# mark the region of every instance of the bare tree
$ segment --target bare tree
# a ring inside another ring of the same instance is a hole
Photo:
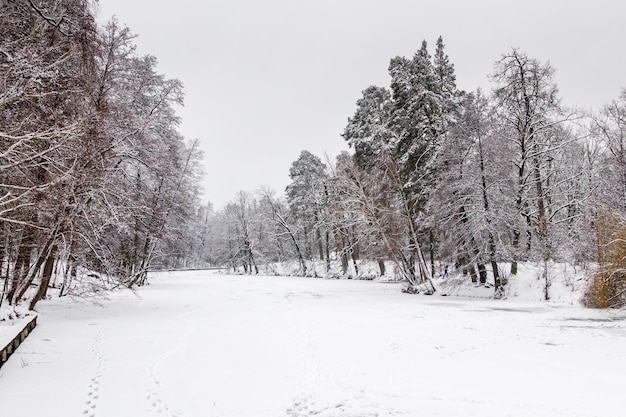
[[[551,148],[549,144],[553,129],[559,120],[558,116],[561,110],[557,94],[558,90],[554,80],[554,70],[550,65],[531,58],[514,48],[510,53],[504,54],[496,64],[496,70],[492,77],[498,85],[494,93],[500,113],[497,115],[502,123],[503,142],[517,171],[516,177],[515,202],[517,213],[517,219],[512,219],[512,244],[515,251],[511,269],[513,275],[517,274],[517,259],[522,253],[520,246],[523,231],[526,235],[526,252],[531,251],[533,228],[536,228],[538,238],[545,251],[550,251],[545,244],[548,231],[548,216],[546,208],[545,180],[542,170],[543,165],[549,160]]]
[[[39,289],[31,300],[31,309],[46,294],[55,263],[65,263],[62,294],[67,294],[79,267],[94,272],[92,276],[107,275],[129,285],[141,283],[165,237],[174,236],[195,210],[198,184],[197,145],[187,143],[176,130],[179,122],[173,107],[182,103],[182,87],[179,81],[166,79],[156,72],[156,58],[137,56],[130,30],[112,22],[101,32],[96,25],[90,2],[81,0],[57,0],[43,3],[24,0],[9,0],[0,4],[0,116],[0,220],[2,224],[3,294],[11,303],[21,302],[31,284],[39,282]]]
[[[306,261],[304,257],[300,242],[297,236],[297,226],[296,221],[293,217],[285,202],[281,201],[275,197],[272,191],[265,187],[261,192],[260,208],[264,218],[278,227],[274,233],[275,245],[279,250],[280,254],[285,252],[282,250],[284,239],[293,246],[300,269],[300,274],[307,277],[307,268]]]

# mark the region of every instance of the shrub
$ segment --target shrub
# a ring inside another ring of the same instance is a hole
[[[626,306],[626,219],[620,214],[603,208],[598,214],[597,231],[598,265],[597,270],[591,283],[585,294],[583,301],[588,307],[599,308],[620,308]]]

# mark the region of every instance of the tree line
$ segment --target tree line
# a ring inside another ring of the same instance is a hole
[[[532,262],[543,266],[542,280],[546,299],[550,298],[551,265],[557,261],[586,266],[599,260],[598,219],[608,213],[623,219],[626,213],[626,92],[594,114],[566,107],[560,100],[553,67],[513,48],[501,56],[490,75],[493,91],[462,91],[457,87],[454,67],[446,53],[444,41],[438,38],[432,56],[425,40],[413,57],[394,57],[389,63],[390,87],[370,86],[364,89],[342,135],[352,149],[331,162],[304,151],[290,168],[291,183],[282,197],[267,189],[254,194],[242,191],[224,208],[215,212],[210,206],[203,210],[189,259],[240,268],[249,273],[258,272],[258,265],[289,260],[299,263],[299,275],[322,275],[331,272],[331,260],[339,260],[343,274],[357,274],[361,258],[378,262],[381,274],[385,274],[385,263],[392,261],[395,273],[408,282],[410,291],[434,293],[433,277],[442,273],[443,265],[452,266],[475,283],[494,283],[494,297],[503,296],[508,278],[517,274],[519,262]],[[626,285],[619,284],[612,299],[623,304]],[[322,261],[325,270],[316,271],[314,261]]]
[[[31,309],[47,293],[53,279],[62,296],[77,289],[77,281],[88,272],[91,286],[140,285],[145,281],[147,271],[155,260],[182,246],[187,233],[188,219],[195,217],[198,201],[199,163],[201,156],[196,142],[185,140],[178,131],[179,119],[174,109],[183,102],[183,88],[180,81],[159,75],[155,56],[137,54],[132,32],[114,19],[103,27],[96,23],[91,1],[85,0],[55,0],[51,1],[8,0],[0,2],[0,247],[1,271],[0,304],[28,301]]]
[[[433,280],[448,265],[475,283],[494,283],[494,297],[503,296],[508,278],[517,274],[520,261],[542,264],[546,298],[550,298],[550,265],[560,261],[582,266],[598,262],[596,279],[588,294],[590,306],[623,305],[626,301],[622,242],[626,221],[626,91],[593,115],[565,107],[559,97],[553,67],[512,48],[495,63],[490,92],[459,90],[454,68],[439,37],[432,54],[425,41],[412,57],[394,57],[389,64],[390,86],[366,86],[342,134],[351,150],[328,162],[304,150],[289,169],[291,182],[283,195],[266,188],[254,193],[240,191],[223,209],[199,204],[200,154],[196,141],[187,141],[178,131],[179,120],[175,110],[183,101],[183,84],[158,73],[156,57],[137,54],[133,33],[114,19],[103,27],[97,25],[89,0],[7,0],[0,4],[0,305],[27,301],[32,309],[53,285],[62,295],[101,287],[143,285],[150,268],[226,266],[252,275],[281,262],[292,262],[301,276],[360,276],[365,260],[378,266],[380,275],[393,274],[407,281],[411,292],[436,292]]]

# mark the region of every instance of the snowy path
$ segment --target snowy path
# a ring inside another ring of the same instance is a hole
[[[59,299],[42,304],[38,327],[0,372],[0,416],[53,416],[128,417],[151,416],[243,417],[494,416],[624,416],[623,394],[626,389],[626,313],[604,312],[550,305],[402,295],[395,284],[311,279],[219,276],[196,272],[161,274],[137,294],[119,292],[100,305]]]

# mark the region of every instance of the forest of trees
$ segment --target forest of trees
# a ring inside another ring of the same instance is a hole
[[[340,154],[335,161],[325,161],[305,150],[289,169],[291,181],[283,197],[266,188],[254,194],[242,191],[224,208],[215,212],[210,206],[201,211],[190,261],[230,266],[254,274],[260,264],[297,260],[300,276],[329,275],[332,261],[340,262],[343,275],[358,275],[360,260],[378,262],[380,275],[385,274],[385,263],[393,263],[395,273],[409,282],[409,291],[432,293],[436,291],[431,278],[442,273],[441,265],[449,265],[475,283],[494,283],[494,297],[502,297],[508,278],[517,274],[519,261],[541,265],[546,299],[550,297],[551,266],[558,262],[587,267],[596,263],[602,244],[598,242],[598,218],[604,216],[622,237],[626,228],[616,227],[626,219],[626,91],[594,115],[567,107],[560,100],[553,67],[514,48],[503,54],[490,75],[493,91],[462,91],[456,86],[454,66],[445,52],[443,40],[438,38],[432,56],[425,41],[412,58],[394,57],[389,63],[390,87],[370,86],[364,89],[342,135],[353,152]],[[626,300],[623,263],[611,263],[600,284],[603,302],[591,297],[590,306],[623,305]],[[623,259],[623,251],[606,256]]]
[[[113,20],[104,27],[97,26],[90,0],[57,0],[42,2],[26,0],[0,1],[0,258],[2,262],[0,285],[0,303],[16,304],[27,301],[31,309],[46,294],[52,279],[62,295],[72,292],[78,279],[88,270],[91,286],[140,285],[146,278],[146,272],[156,260],[181,247],[187,233],[188,220],[196,215],[201,156],[196,143],[185,140],[177,130],[179,121],[174,108],[183,101],[182,84],[177,80],[168,79],[157,73],[155,57],[138,55],[130,29]]]
[[[7,0],[0,4],[0,305],[28,302],[32,309],[53,284],[64,295],[72,292],[85,274],[91,286],[142,285],[149,269],[223,266],[251,274],[281,262],[292,262],[301,276],[329,276],[333,265],[339,265],[339,276],[359,276],[362,261],[374,262],[382,275],[392,272],[409,283],[409,292],[436,292],[433,280],[446,264],[476,283],[492,282],[499,298],[521,261],[542,265],[546,299],[549,297],[551,264],[599,265],[596,282],[589,291],[590,306],[609,306],[626,304],[626,269],[621,268],[626,215],[626,91],[593,115],[561,104],[552,66],[513,48],[495,62],[491,92],[460,90],[442,38],[437,39],[432,55],[425,40],[412,58],[396,57],[389,62],[390,86],[366,86],[342,135],[351,150],[328,162],[304,150],[289,169],[291,182],[283,194],[267,188],[254,192],[240,191],[223,209],[200,203],[201,154],[196,141],[187,141],[178,131],[176,108],[184,100],[181,83],[158,74],[156,57],[138,55],[131,30],[114,20],[102,28],[96,23],[89,0]]]

